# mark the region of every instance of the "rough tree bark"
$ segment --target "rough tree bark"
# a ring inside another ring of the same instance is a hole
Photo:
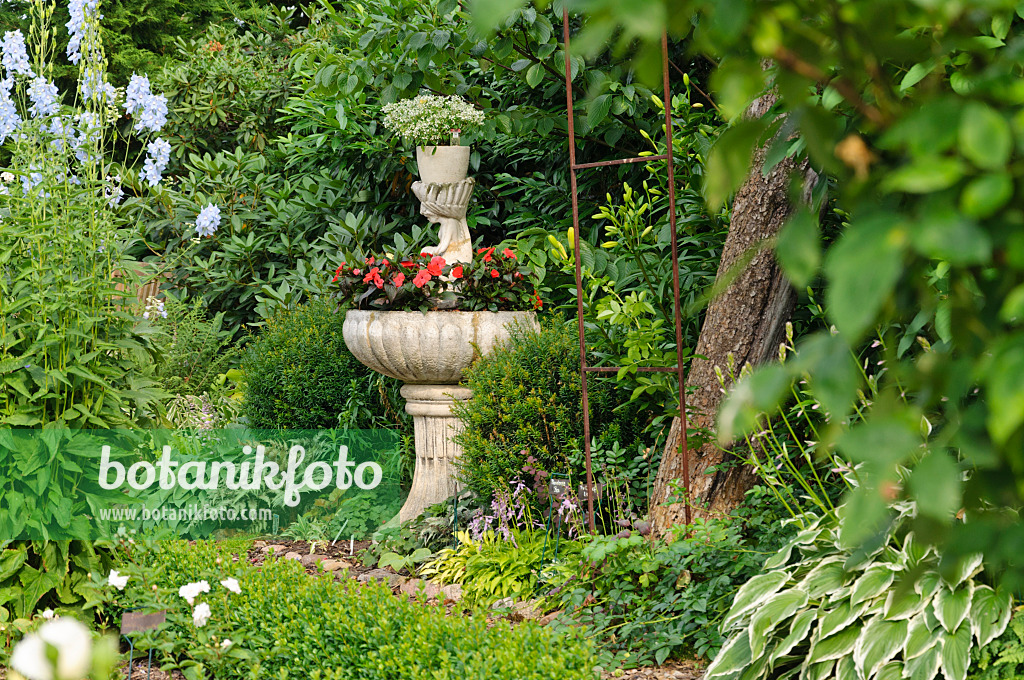
[[[778,348],[796,303],[796,294],[770,252],[766,250],[758,254],[728,288],[713,300],[707,309],[695,353],[707,358],[692,361],[687,377],[687,411],[689,428],[713,428],[719,405],[724,395],[714,369],[719,365],[725,373],[728,354],[734,355],[736,376],[745,364],[759,364],[778,356]],[[812,187],[816,176],[807,162],[786,158],[763,177],[766,146],[754,152],[750,175],[735,196],[729,229],[717,275],[721,278],[751,248],[764,239],[775,236],[794,210],[789,194],[792,177],[803,175],[805,187]],[[732,466],[709,473],[709,469],[733,456],[710,440],[698,449],[690,451],[689,478],[693,517],[718,515],[735,507],[757,480],[749,465]],[[666,499],[673,495],[672,482],[677,482],[680,498],[682,494],[683,459],[677,449],[681,421],[677,416],[672,425],[652,495],[652,516],[655,530],[661,532],[670,526],[684,521],[684,503],[665,504]],[[757,118],[767,112],[775,102],[775,95],[770,92],[753,102],[746,115]]]

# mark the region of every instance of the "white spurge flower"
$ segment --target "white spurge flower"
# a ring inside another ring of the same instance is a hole
[[[201,627],[205,626],[212,614],[211,609],[207,603],[203,602],[196,606],[193,612],[193,622],[196,627]]]
[[[112,570],[108,577],[108,584],[122,591],[130,578],[126,575],[121,575],[117,570]]]
[[[188,584],[179,588],[178,594],[183,598],[191,605],[200,593],[210,593],[210,587],[207,581],[203,580],[198,582]]]
[[[240,585],[237,579],[233,578],[228,578],[219,582],[225,588],[234,593],[239,594],[241,593]]]

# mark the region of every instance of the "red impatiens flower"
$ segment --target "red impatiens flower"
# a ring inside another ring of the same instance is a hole
[[[361,269],[353,269],[352,271],[352,275],[357,276],[361,275]]]
[[[334,278],[333,276],[332,282],[337,282],[338,279],[345,265],[345,264],[343,261],[335,271]]]
[[[404,267],[409,268],[414,266],[415,262],[411,260],[404,260],[401,262],[401,266]]]
[[[425,284],[431,280],[432,278],[431,274],[426,270],[420,270],[416,275],[413,280],[413,284],[418,288],[422,288]]]
[[[543,303],[538,291],[535,290],[533,301],[533,305],[535,309],[542,309]]]
[[[366,257],[365,264],[369,265],[373,265],[375,262],[375,258],[372,256]]]
[[[373,283],[378,289],[383,288],[384,282],[380,275],[378,267],[373,267],[363,278],[363,283]]]
[[[454,267],[450,270],[450,274],[453,279],[458,279],[462,278],[464,273],[462,264]]]
[[[499,273],[498,270],[494,269],[492,269],[491,272],[491,277],[493,278],[495,278],[499,277]]]
[[[516,257],[514,253],[511,249],[507,248],[502,251],[502,253],[503,257],[508,258],[514,259],[515,261]]]
[[[434,276],[441,276],[446,262],[441,256],[433,256],[431,259],[427,267],[427,271]]]
[[[490,262],[494,251],[494,247],[490,247],[488,248],[482,248],[477,251],[477,254],[483,254],[483,262]]]
[[[401,287],[404,283],[406,277],[404,273],[399,273],[394,277],[392,282],[395,287]]]

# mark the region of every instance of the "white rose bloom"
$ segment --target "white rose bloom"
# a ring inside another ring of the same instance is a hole
[[[92,634],[81,622],[71,618],[60,618],[48,622],[39,629],[37,633],[26,636],[15,648],[11,657],[11,667],[28,680],[54,680],[55,676],[61,680],[83,680],[88,674],[91,668],[92,654]],[[51,665],[47,657],[47,645],[54,648],[57,652],[55,670]]]
[[[203,602],[196,606],[193,612],[193,622],[196,627],[201,627],[205,626],[212,614],[210,607],[207,603]]]
[[[191,605],[200,593],[210,593],[210,587],[207,581],[203,580],[195,583],[190,583],[179,588],[178,594],[183,598]]]
[[[108,577],[108,584],[122,591],[130,578],[126,575],[120,575],[118,571],[112,570]]]
[[[237,594],[241,593],[240,585],[237,579],[233,578],[229,578],[224,580],[220,581],[221,585],[228,590]]]

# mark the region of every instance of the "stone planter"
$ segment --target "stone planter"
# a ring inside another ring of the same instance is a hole
[[[442,184],[460,182],[467,178],[470,153],[470,146],[416,146],[416,158],[421,181],[427,184]]]
[[[531,328],[538,328],[535,312],[471,312],[449,311],[415,312],[351,310],[345,316],[343,334],[347,347],[359,361],[372,369],[405,382],[400,393],[407,399],[406,410],[414,418],[416,463],[410,494],[399,514],[400,521],[406,521],[422,513],[429,506],[443,501],[458,491],[454,462],[462,452],[452,438],[463,426],[450,410],[455,400],[467,400],[472,394],[467,388],[458,386],[464,371],[478,358],[509,337],[508,325],[518,323]]]

